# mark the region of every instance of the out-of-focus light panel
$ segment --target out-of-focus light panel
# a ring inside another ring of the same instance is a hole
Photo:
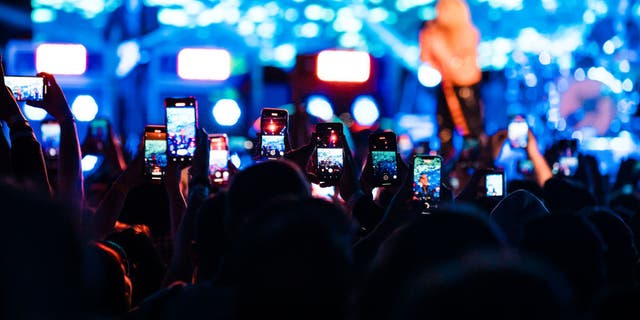
[[[361,83],[369,80],[371,69],[371,59],[368,53],[360,51],[325,50],[320,52],[317,57],[316,72],[318,79],[329,82],[344,82]]]
[[[231,71],[231,55],[227,50],[221,49],[189,48],[185,48],[178,53],[177,64],[177,72],[179,77],[186,80],[210,80],[221,81],[229,78]]]
[[[426,87],[434,87],[440,84],[442,77],[439,71],[432,67],[427,64],[421,64],[418,70],[418,79],[421,84]]]
[[[355,99],[353,103],[352,109],[352,113],[355,119],[360,125],[367,126],[371,126],[378,120],[379,116],[379,110],[377,104],[371,96],[364,95],[366,96],[360,96]]]
[[[77,120],[85,122],[90,121],[94,119],[98,112],[98,106],[96,100],[90,95],[78,95],[74,100],[71,108],[74,115]]]
[[[44,119],[47,115],[48,113],[44,109],[27,105],[25,103],[23,110],[25,115],[28,120],[36,121],[40,121]]]
[[[235,100],[229,99],[221,99],[213,106],[212,113],[216,122],[222,126],[231,126],[235,125],[238,121],[242,113],[240,108],[238,104]]]
[[[80,75],[84,74],[87,68],[87,50],[82,44],[60,44],[46,43],[38,46],[36,50],[36,68],[38,72],[45,72],[60,75]]]
[[[331,104],[326,97],[318,95],[313,95],[308,98],[307,103],[307,111],[309,114],[319,118],[325,121],[329,121],[333,118],[334,114],[333,108]]]

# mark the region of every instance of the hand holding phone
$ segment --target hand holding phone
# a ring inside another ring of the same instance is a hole
[[[371,157],[375,187],[396,185],[400,182],[397,161],[397,148],[396,137],[393,132],[382,132],[369,135],[369,150]]]
[[[10,88],[16,101],[26,101],[41,102],[43,101],[46,90],[45,82],[43,77],[35,76],[4,76],[5,85]]]
[[[516,115],[511,118],[508,125],[508,138],[511,148],[527,148],[528,142],[528,134],[529,128],[526,119],[523,115]]]
[[[440,194],[442,175],[442,157],[435,155],[429,155],[419,154],[414,157],[413,164],[413,201],[420,202],[427,208],[437,207],[440,202]]]
[[[212,184],[223,185],[229,184],[230,172],[228,166],[229,155],[228,138],[226,134],[208,134],[210,150],[209,155],[209,176]]]
[[[194,97],[189,97],[185,98],[165,98],[167,140],[166,141],[169,160],[174,162],[187,163],[191,162],[196,146],[197,112],[197,103]]]
[[[500,198],[504,197],[506,188],[506,183],[505,176],[503,171],[497,171],[495,172],[490,172],[486,174],[484,178],[484,182],[485,196],[491,198]]]
[[[316,126],[316,142],[317,146],[316,153],[316,174],[322,186],[332,186],[337,184],[342,176],[344,169],[344,138],[343,134],[342,123],[334,122],[336,123],[318,123]]]
[[[54,120],[45,120],[41,122],[40,130],[41,128],[41,144],[44,152],[44,156],[50,159],[54,159],[58,157],[60,145],[60,126],[58,122]]]
[[[284,109],[264,108],[261,114],[261,131],[260,154],[262,159],[279,159],[283,157],[286,152],[286,138],[288,127],[288,111]]]
[[[145,127],[144,142],[144,154],[145,176],[154,181],[162,181],[164,177],[167,164],[167,142],[166,144],[167,134],[166,127],[158,125],[148,125]]]

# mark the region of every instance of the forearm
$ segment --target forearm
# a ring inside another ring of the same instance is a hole
[[[203,184],[192,184],[189,188],[189,197],[188,206],[180,220],[174,241],[175,245],[174,250],[174,254],[164,279],[164,284],[168,285],[176,281],[184,281],[190,284],[194,267],[188,254],[189,247],[191,243],[195,238],[195,223],[197,211],[208,196],[208,187]]]
[[[551,169],[544,158],[541,154],[537,153],[538,154],[531,154],[529,157],[533,165],[536,182],[542,187],[547,180],[553,176]]]
[[[60,155],[58,163],[58,180],[57,197],[66,203],[72,204],[74,208],[81,208],[84,200],[84,193],[83,178],[81,164],[81,153],[75,121],[71,118],[60,120],[61,135],[60,138]]]
[[[95,239],[104,239],[107,235],[113,231],[116,222],[123,207],[127,195],[129,191],[128,183],[122,174],[114,183],[99,203],[91,222],[91,228],[92,234]]]

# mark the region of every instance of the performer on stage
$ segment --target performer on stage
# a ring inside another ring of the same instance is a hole
[[[440,72],[442,76],[441,90],[439,94],[437,115],[441,145],[440,152],[446,161],[452,159],[456,153],[453,144],[453,137],[456,133],[467,139],[478,140],[482,146],[484,138],[483,115],[479,84],[482,78],[482,74],[477,62],[477,48],[480,36],[479,32],[472,22],[469,8],[464,0],[439,0],[436,5],[437,17],[433,20],[426,22],[420,33],[421,60],[429,64]]]

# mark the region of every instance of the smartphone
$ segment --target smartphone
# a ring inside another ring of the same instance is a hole
[[[573,176],[576,172],[579,164],[577,150],[577,139],[565,139],[557,142],[558,149],[557,158],[558,160],[553,164],[552,169],[553,174],[558,174],[566,176]]]
[[[167,133],[166,126],[160,125],[148,125],[145,127],[144,140],[144,152],[145,176],[154,181],[159,181],[163,180],[167,163]]]
[[[485,175],[485,181],[484,185],[485,189],[485,196],[492,198],[499,198],[504,197],[505,189],[505,184],[506,186],[504,172],[493,172]]]
[[[319,123],[315,125],[317,150],[316,165],[316,174],[320,182],[324,185],[331,186],[336,185],[342,176],[344,164],[343,151],[344,142],[343,139],[343,127],[342,123],[336,122],[330,123]]]
[[[39,102],[43,102],[46,91],[45,82],[43,77],[33,76],[4,76],[5,85],[11,89],[16,100],[17,101],[27,101],[27,100]]]
[[[529,175],[533,173],[534,169],[533,167],[533,163],[528,159],[521,159],[517,161],[517,168],[518,172],[525,175]]]
[[[510,120],[508,126],[508,137],[511,148],[526,148],[528,144],[528,135],[529,127],[526,121],[526,118],[522,115],[514,115]]]
[[[397,150],[396,135],[392,132],[382,132],[369,135],[369,151],[371,155],[373,171],[373,176],[376,186],[384,186],[397,185],[399,182],[399,178],[397,160],[396,156]]]
[[[230,176],[228,165],[229,155],[229,149],[228,138],[226,134],[209,134],[208,136],[210,145],[209,162],[209,176],[212,184],[223,185],[228,184]]]
[[[419,154],[414,157],[413,164],[413,200],[423,203],[428,208],[438,207],[440,201],[440,189],[442,177],[442,158],[438,155],[429,155]]]
[[[97,118],[90,122],[90,133],[92,137],[98,141],[106,142],[108,138],[109,132],[108,127],[109,129],[109,123],[107,119],[101,118]]]
[[[288,113],[285,109],[263,108],[261,116],[261,157],[264,159],[278,159],[283,157],[286,151],[285,136],[286,138],[288,127]]]
[[[317,184],[313,183],[311,183],[311,189],[312,197],[317,198],[323,199],[329,201],[333,201],[333,199],[335,195],[335,187],[333,186],[325,187],[321,187]]]
[[[54,120],[43,120],[40,125],[41,135],[41,143],[44,153],[45,157],[50,158],[57,158],[59,153],[60,139],[60,126],[58,122]]]
[[[169,160],[174,162],[189,163],[192,159],[196,146],[197,114],[197,103],[195,97],[188,97],[184,98],[165,98],[166,122],[166,131],[167,139],[166,141]]]

